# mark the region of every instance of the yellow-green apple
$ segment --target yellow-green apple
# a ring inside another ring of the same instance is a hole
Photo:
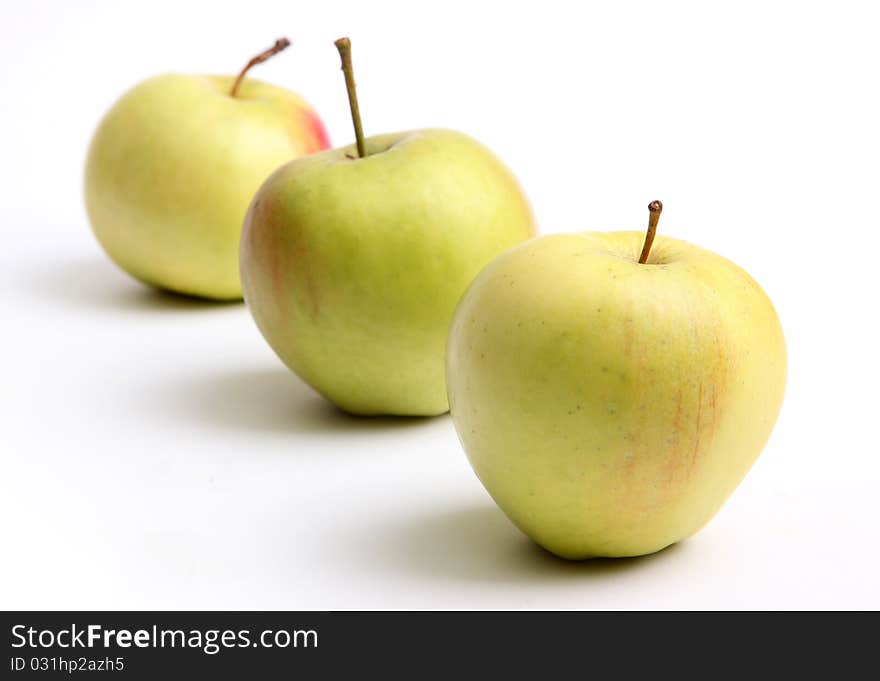
[[[336,42],[342,56],[356,133],[356,144],[292,161],[273,174],[257,192],[246,217],[241,244],[241,273],[245,300],[267,342],[294,372],[342,410],[357,414],[437,415],[448,410],[445,383],[445,339],[455,306],[475,274],[497,254],[533,235],[535,227],[529,203],[511,172],[488,149],[466,135],[446,130],[421,130],[363,138],[357,108],[347,38]]]
[[[330,146],[323,124],[313,109],[300,97],[287,90],[243,77],[249,68],[280,51],[290,43],[282,38],[271,48],[253,58],[237,77],[164,74],[139,84],[119,99],[102,120],[90,144],[85,173],[85,204],[93,230],[103,248],[120,267],[147,284],[188,295],[223,300],[241,299],[241,288],[238,269],[238,248],[242,221],[253,194],[272,171],[289,160]]]
[[[766,443],[780,410],[786,375],[786,348],[778,317],[768,297],[747,273],[721,256],[679,240],[661,237],[651,246],[661,205],[653,202],[647,239],[637,232],[559,234],[532,240],[497,257],[476,277],[457,308],[449,335],[447,376],[451,414],[460,439],[477,476],[507,516],[530,538],[555,554],[571,559],[632,556],[654,552],[692,535],[711,519],[748,471]]]

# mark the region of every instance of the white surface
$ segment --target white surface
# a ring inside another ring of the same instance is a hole
[[[0,608],[880,608],[880,447],[878,443],[878,157],[877,43],[870,3],[741,2],[723,12],[711,3],[601,3],[576,11],[576,3],[438,3],[432,11],[410,3],[31,3],[6,0],[0,7],[2,235],[0,254],[0,453]],[[351,419],[336,413],[283,368],[261,338],[244,307],[202,305],[147,291],[113,268],[90,234],[81,203],[81,173],[86,145],[101,114],[126,87],[161,70],[230,72],[283,33],[295,46],[254,75],[298,90],[318,108],[338,144],[352,139],[334,38],[351,34],[366,133],[435,125],[458,128],[484,141],[510,163],[531,195],[543,231],[643,228],[648,200],[660,197],[667,206],[659,229],[724,254],[750,271],[775,301],[789,342],[790,379],[780,422],[761,459],[716,519],[688,543],[640,560],[564,564],[530,545],[495,508],[469,468],[447,417],[424,421]]]

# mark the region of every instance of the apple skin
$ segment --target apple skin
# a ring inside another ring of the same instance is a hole
[[[636,231],[545,236],[515,248],[494,259],[472,283],[456,311],[449,335],[447,378],[452,419],[474,471],[499,506],[523,532],[549,551],[568,559],[633,556],[651,553],[693,535],[713,517],[756,460],[771,433],[783,399],[787,362],[783,332],[771,302],[749,275],[727,259],[679,240],[658,235],[646,264],[637,264],[644,236]]]
[[[235,78],[223,76],[162,75],[142,82],[120,98],[102,120],[91,142],[85,169],[85,204],[95,235],[107,254],[126,272],[150,285],[188,295],[221,300],[241,299],[241,289],[238,270],[238,248],[242,222],[251,198],[264,180],[283,163],[330,146],[322,121],[305,101],[289,91],[251,79],[244,80],[235,99],[228,94]]]
[[[485,147],[466,135],[448,130],[420,130],[366,138],[366,157],[358,159],[353,145],[289,162],[269,178],[255,197],[245,221],[241,245],[241,272],[245,300],[266,340],[288,367],[326,398],[347,412],[362,415],[436,415],[448,411],[445,383],[445,342],[455,305],[474,276],[496,255],[535,234],[534,218],[528,200],[511,172]]]

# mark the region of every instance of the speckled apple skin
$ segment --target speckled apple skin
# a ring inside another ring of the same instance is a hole
[[[456,312],[448,341],[448,387],[452,418],[471,465],[492,497],[519,528],[543,547],[567,559],[648,554],[693,535],[711,519],[747,473],[765,445],[779,413],[786,380],[786,347],[780,322],[768,297],[747,273],[721,256],[673,238],[657,236],[647,264],[637,263],[644,235],[638,231],[544,236],[509,251],[491,262],[470,286]]]

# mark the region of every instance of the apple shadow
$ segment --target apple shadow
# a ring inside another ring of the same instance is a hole
[[[96,255],[68,260],[54,261],[32,269],[24,284],[25,288],[41,300],[70,307],[113,312],[188,312],[228,308],[239,305],[241,301],[217,302],[178,294],[151,287],[134,280],[106,258]]]
[[[370,537],[370,543],[364,550],[369,551],[382,569],[391,572],[398,571],[438,580],[489,582],[526,583],[539,581],[596,579],[644,569],[668,559],[681,550],[679,543],[653,554],[630,558],[597,558],[580,561],[565,560],[539,547],[519,531],[496,506],[487,504],[443,513],[425,513],[408,518],[405,522],[382,530]]]
[[[438,420],[432,417],[376,416],[355,416],[342,411],[326,400],[284,367],[272,369],[242,370],[184,377],[170,385],[165,383],[155,401],[176,419],[184,419],[210,428],[280,434],[311,432],[360,433],[373,430],[408,429],[424,427]]]

